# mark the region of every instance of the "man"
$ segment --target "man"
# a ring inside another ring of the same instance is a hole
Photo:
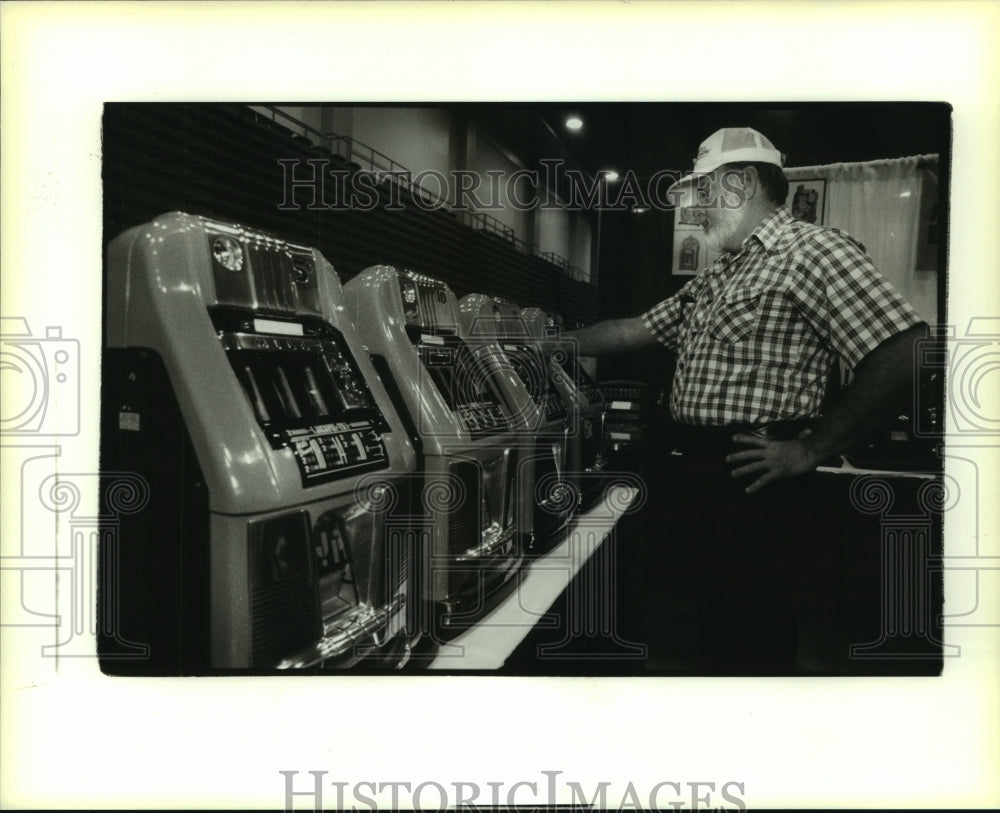
[[[709,247],[722,256],[674,295],[638,317],[612,320],[570,333],[580,355],[593,356],[662,344],[676,353],[677,363],[670,398],[670,413],[680,430],[665,518],[674,543],[679,558],[692,557],[695,590],[708,599],[702,613],[703,669],[753,673],[787,670],[794,655],[794,593],[796,546],[808,545],[808,535],[794,509],[809,504],[808,473],[853,445],[878,423],[911,383],[914,340],[925,332],[925,324],[873,266],[860,245],[842,232],[793,220],[784,206],[788,191],[780,152],[761,134],[749,128],[723,128],[701,143],[693,172],[670,189],[697,198]],[[854,370],[853,381],[840,403],[824,405],[826,381],[839,358]]]

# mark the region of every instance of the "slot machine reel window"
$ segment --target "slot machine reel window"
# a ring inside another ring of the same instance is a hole
[[[504,343],[503,348],[514,370],[528,391],[534,402],[543,407],[545,421],[564,420],[568,415],[568,411],[564,403],[552,387],[550,377],[546,375],[544,361],[538,351],[526,345]]]
[[[577,356],[563,350],[556,352],[554,358],[567,376],[574,382],[589,404],[595,404],[601,401],[602,397],[600,390],[581,365]]]
[[[416,347],[424,369],[452,412],[456,413],[469,434],[476,436],[509,429],[509,418],[502,406],[501,387],[476,347],[471,347],[455,333],[454,314],[449,307],[445,286],[437,281],[412,272],[403,272],[398,278],[407,335]]]
[[[514,370],[536,403],[541,403],[548,393],[548,382],[542,371],[543,369],[541,360],[536,353],[525,345],[504,343],[503,348]]]
[[[303,484],[307,486],[389,465],[381,433],[388,428],[341,335],[329,325],[309,325],[309,335],[287,335],[307,332],[302,323],[258,318],[240,320],[236,330],[224,313],[215,313],[221,343],[260,426],[273,449],[291,448],[300,468]]]
[[[458,415],[466,429],[474,436],[497,431],[506,431],[509,427],[509,419],[502,406],[501,390],[493,372],[488,369],[484,360],[457,336],[446,334],[442,335],[422,335],[419,341],[418,348],[424,367],[449,408]]]

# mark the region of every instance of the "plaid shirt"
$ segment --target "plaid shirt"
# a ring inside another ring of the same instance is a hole
[[[838,356],[852,369],[884,340],[922,320],[873,266],[861,245],[840,231],[793,220],[783,206],[754,229],[737,253],[726,253],[709,268],[642,316],[646,327],[661,343],[677,353],[677,365],[670,400],[671,415],[682,423],[703,426],[764,423],[813,417],[819,413],[829,373]]]

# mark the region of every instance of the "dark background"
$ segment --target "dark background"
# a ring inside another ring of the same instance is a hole
[[[856,162],[937,153],[941,220],[947,224],[951,144],[951,107],[944,103],[759,103],[602,103],[525,106],[480,105],[469,111],[534,160],[545,155],[565,156],[567,163],[592,171],[613,168],[623,175],[629,169],[642,180],[663,169],[688,173],[701,140],[723,126],[750,126],[764,134],[786,155],[786,166],[809,166],[845,162]],[[601,214],[600,231],[598,319],[635,316],[676,291],[688,278],[670,276],[674,212],[652,209],[643,215],[609,210]],[[656,352],[613,358],[602,363],[602,377],[645,379],[661,355]],[[938,245],[939,293],[939,323],[945,324],[947,236],[945,228]],[[562,124],[569,114],[579,114],[586,124],[578,133],[568,132]]]
[[[371,264],[386,262],[411,266],[447,281],[459,297],[472,291],[506,296],[521,304],[561,310],[568,325],[640,313],[676,290],[683,280],[669,275],[673,212],[652,209],[644,214],[613,211],[590,214],[600,247],[594,286],[564,277],[555,266],[520,252],[499,238],[464,227],[446,212],[352,212],[278,211],[283,179],[276,159],[324,155],[288,130],[236,104],[112,104],[106,106],[103,126],[104,246],[121,231],[174,208],[234,220],[321,248],[345,282]],[[950,107],[943,103],[760,103],[714,103],[450,104],[456,118],[467,117],[534,169],[542,158],[563,158],[567,167],[593,174],[609,167],[644,180],[661,170],[689,171],[700,141],[720,127],[746,125],[758,129],[786,154],[789,167],[938,153],[941,203],[947,204],[950,163]],[[566,130],[564,120],[571,113],[580,114],[586,125],[577,133]],[[947,240],[939,241],[939,268],[943,273]],[[944,276],[942,272],[940,302],[944,302]]]

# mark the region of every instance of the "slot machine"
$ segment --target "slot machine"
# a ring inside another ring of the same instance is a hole
[[[605,416],[605,451],[615,468],[638,473],[644,471],[648,450],[651,426],[651,414],[653,410],[653,394],[645,382],[629,380],[607,380],[599,384],[607,405]]]
[[[538,411],[538,419],[525,439],[524,448],[534,458],[534,510],[530,554],[544,553],[559,538],[559,534],[576,510],[578,503],[578,484],[568,480],[566,467],[567,459],[568,410],[550,378],[546,362],[534,337],[530,335],[517,305],[510,301],[479,294],[471,294],[461,299],[460,306],[463,330],[468,334],[497,342],[507,362],[523,384]]]
[[[172,212],[121,234],[109,245],[102,383],[101,472],[134,471],[147,480],[150,504],[115,528],[118,550],[106,550],[99,578],[103,623],[98,649],[104,671],[147,674],[187,674],[218,671],[401,665],[419,633],[412,626],[412,544],[385,532],[395,482],[415,470],[416,453],[344,310],[339,278],[319,251],[240,226]],[[124,642],[143,645],[149,654],[138,663],[118,656]]]
[[[432,278],[384,265],[367,269],[344,285],[349,312],[390,390],[401,414],[405,415],[425,473],[422,495],[431,546],[425,561],[424,589],[436,635],[446,639],[473,625],[517,585],[516,575],[524,559],[531,495],[518,487],[517,472],[522,460],[517,436],[533,416],[518,414],[503,393],[521,386],[512,372],[503,369],[492,345],[468,340],[461,332],[457,301],[447,285]]]
[[[569,425],[566,468],[571,478],[577,478],[581,510],[591,507],[602,497],[604,485],[601,475],[605,470],[607,462],[603,453],[605,401],[601,392],[580,363],[580,359],[571,346],[560,347],[561,318],[555,314],[547,314],[539,308],[524,308],[521,313],[526,329],[534,338],[562,351],[550,354],[563,373],[553,377],[553,385],[566,404],[569,414]]]

